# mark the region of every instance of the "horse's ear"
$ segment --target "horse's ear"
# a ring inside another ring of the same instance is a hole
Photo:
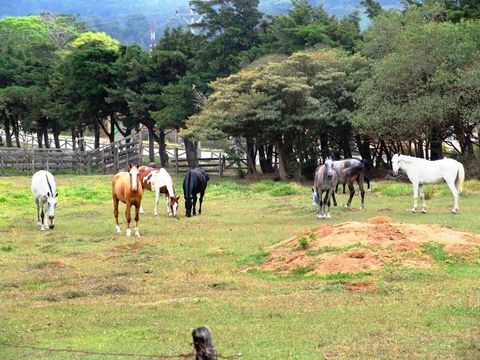
[[[129,163],[128,167],[130,170],[133,166],[133,164]]]
[[[52,196],[50,194],[50,192],[47,192],[46,196],[47,194],[47,198],[48,197]]]
[[[58,197],[58,192],[56,192],[55,195],[55,197]]]
[[[311,188],[312,192],[315,192],[314,188]]]

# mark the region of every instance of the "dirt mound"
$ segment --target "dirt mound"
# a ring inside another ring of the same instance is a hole
[[[438,246],[447,256],[452,255],[471,261],[480,261],[480,236],[474,234],[452,230],[435,225],[427,225],[396,223],[391,218],[384,216],[378,216],[362,222],[350,222],[333,225],[324,224],[314,227],[299,235],[286,240],[276,245],[270,249],[270,256],[259,268],[285,274],[300,270],[304,273],[324,274],[341,272],[348,273],[368,272],[379,270],[384,264],[393,264],[397,266],[416,267],[430,267],[435,261],[431,256],[426,243],[435,242],[434,247]]]

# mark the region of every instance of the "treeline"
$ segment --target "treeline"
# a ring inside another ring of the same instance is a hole
[[[259,0],[194,0],[190,3],[203,18],[197,35],[181,29],[167,29],[155,48],[148,52],[135,45],[122,45],[104,33],[89,32],[75,17],[47,15],[0,20],[0,32],[4,35],[0,47],[0,123],[6,133],[6,146],[20,145],[17,134],[20,129],[37,133],[39,146],[48,146],[47,134],[52,133],[57,140],[60,133],[68,131],[75,140],[88,130],[94,132],[98,147],[101,130],[113,140],[116,132],[126,135],[142,126],[147,128],[151,139],[159,144],[162,166],[167,165],[164,130],[169,128],[182,129],[190,165],[196,165],[196,141],[206,139],[234,138],[245,147],[250,164],[249,173],[255,173],[254,159],[259,154],[262,172],[278,171],[281,178],[309,176],[321,158],[332,152],[348,158],[356,151],[371,162],[379,165],[395,151],[404,151],[434,159],[442,156],[442,143],[455,137],[458,154],[475,157],[477,128],[480,111],[480,33],[479,6],[470,2],[442,0],[409,3],[404,10],[385,10],[374,0],[362,0],[373,23],[364,33],[360,33],[359,16],[356,12],[340,19],[328,14],[322,6],[311,6],[307,0],[292,0],[292,6],[287,15],[266,16],[258,10]],[[278,155],[278,169],[274,169],[274,154]]]

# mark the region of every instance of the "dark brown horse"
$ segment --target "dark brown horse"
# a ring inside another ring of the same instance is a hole
[[[114,175],[112,182],[112,193],[114,209],[114,213],[116,224],[116,232],[121,234],[118,218],[119,213],[118,208],[119,201],[120,201],[126,204],[126,214],[127,226],[126,235],[130,237],[131,233],[130,225],[131,219],[131,205],[135,206],[135,218],[136,226],[134,230],[135,232],[135,236],[140,237],[139,228],[139,211],[141,204],[143,190],[139,172],[136,166],[130,165],[129,168],[129,172],[120,172]]]

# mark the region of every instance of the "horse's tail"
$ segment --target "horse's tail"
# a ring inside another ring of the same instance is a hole
[[[462,165],[459,161],[458,164],[458,171],[456,180],[455,185],[459,193],[461,193],[463,188],[463,184],[465,179],[465,172],[463,164]]]

